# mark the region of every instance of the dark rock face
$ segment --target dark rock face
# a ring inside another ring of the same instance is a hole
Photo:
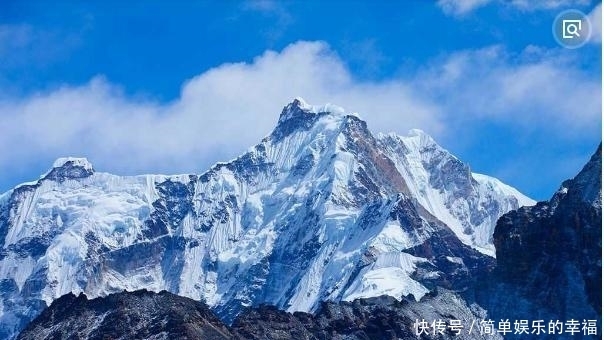
[[[71,293],[56,300],[19,335],[18,339],[160,339],[206,339],[210,340],[233,339],[230,331],[209,309],[205,304],[166,292],[154,293],[143,290],[112,294],[106,297],[89,300],[82,294],[77,297]]]
[[[432,290],[437,287],[441,287],[452,290],[464,296],[472,295],[474,291],[474,284],[478,278],[483,277],[493,269],[495,260],[477,251],[466,246],[460,242],[450,230],[444,228],[440,228],[421,244],[406,251],[412,255],[419,257],[427,258],[430,262],[419,265],[420,270],[414,273],[414,277],[426,287]],[[455,254],[454,258],[446,254]],[[436,273],[439,275],[432,275]]]
[[[45,179],[61,182],[65,181],[67,179],[76,179],[85,178],[91,176],[94,172],[94,170],[80,165],[75,162],[70,160],[66,162],[61,166],[53,168],[44,178]]]
[[[481,304],[490,311],[491,317],[509,319],[596,320],[601,326],[602,273],[601,260],[602,254],[601,145],[582,170],[574,179],[566,181],[549,202],[541,202],[533,207],[526,207],[507,213],[499,219],[494,235],[494,242],[497,252],[497,266],[491,277],[487,281],[479,297]]]
[[[186,215],[193,210],[191,199],[193,195],[194,187],[196,176],[190,175],[190,181],[187,185],[180,183],[167,180],[156,185],[160,198],[152,204],[154,209],[149,219],[145,223],[147,230],[142,234],[146,238],[154,238],[165,235],[177,228]]]
[[[17,202],[24,197],[29,193],[33,192],[38,186],[38,184],[34,185],[23,185],[14,189],[12,193],[10,193],[10,199],[0,203],[0,244],[5,244],[5,240],[9,230],[11,223],[11,215],[15,215],[17,211]],[[0,261],[4,258],[8,252],[4,247],[0,247]]]
[[[328,114],[327,112],[319,113],[314,113],[303,109],[304,104],[300,100],[296,99],[291,103],[289,104],[283,109],[279,119],[278,125],[270,136],[277,141],[281,140],[298,129],[307,129],[315,123],[320,116]]]
[[[323,303],[316,315],[299,312],[293,314],[285,312],[271,306],[262,306],[256,309],[249,310],[238,318],[233,325],[233,331],[238,338],[245,339],[364,339],[411,339],[416,337],[413,327],[414,320],[410,319],[403,311],[405,302],[400,303],[391,298],[383,297],[374,301],[358,300],[352,303],[343,302],[339,303]]]
[[[17,338],[22,340],[65,339],[225,339],[241,340],[258,339],[311,339],[316,340],[339,339],[357,340],[417,339],[414,325],[419,314],[435,318],[449,319],[451,312],[464,321],[481,316],[477,312],[456,303],[457,296],[443,289],[425,298],[426,302],[417,302],[413,299],[396,300],[386,296],[349,302],[323,302],[316,314],[298,312],[291,314],[271,306],[264,305],[247,310],[237,318],[231,327],[225,326],[204,303],[163,291],[159,293],[140,290],[112,294],[106,297],[89,300],[82,293],[77,297],[71,293],[56,300],[25,328]],[[450,331],[435,336],[422,334],[421,339],[481,339],[480,334],[470,337],[461,334],[457,336]]]
[[[373,339],[377,340],[420,339],[483,339],[489,337],[478,332],[468,334],[464,333],[456,334],[449,329],[442,334],[426,334],[416,335],[416,320],[424,318],[448,320],[453,315],[464,324],[484,316],[484,311],[464,304],[460,305],[457,295],[447,290],[438,289],[418,302],[411,298],[404,298],[400,301],[388,296],[366,299],[360,299],[353,302],[323,302],[315,314],[296,312],[291,314],[270,306],[262,306],[245,311],[236,319],[231,328],[237,339],[309,339],[318,340],[337,339],[358,340]],[[489,335],[491,339],[499,339],[499,335]]]

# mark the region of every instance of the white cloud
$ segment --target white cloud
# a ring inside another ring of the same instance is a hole
[[[518,9],[530,11],[536,10],[547,9],[556,9],[564,7],[568,7],[569,8],[579,6],[585,6],[590,4],[590,0],[512,0],[510,4]]]
[[[515,9],[524,11],[547,10],[551,10],[566,7],[571,8],[569,7],[585,6],[590,4],[590,0],[506,0],[439,0],[437,4],[443,11],[446,15],[462,16],[467,14],[490,3],[496,3],[511,7]]]
[[[600,3],[587,15],[591,24],[592,28],[591,42],[596,43],[601,43],[602,39],[602,4]]]
[[[438,0],[437,4],[446,14],[450,15],[459,16],[464,15],[474,10],[487,4],[493,0]]]
[[[452,119],[462,120],[489,119],[505,122],[523,128],[539,127],[544,128],[552,127],[561,135],[575,135],[600,119],[601,97],[601,86],[599,79],[576,68],[573,64],[575,60],[558,50],[547,50],[532,46],[527,47],[520,55],[509,54],[502,46],[492,46],[481,50],[457,52],[435,63],[416,79],[416,84],[422,84],[424,91],[429,91],[436,98],[443,109],[452,114],[456,113],[460,117],[448,116],[448,126]]]
[[[184,84],[179,98],[168,104],[128,97],[106,79],[98,77],[81,86],[69,86],[23,98],[4,99],[0,101],[0,173],[13,173],[42,160],[50,165],[53,158],[70,155],[89,157],[97,169],[120,173],[162,172],[167,173],[201,172],[214,162],[228,159],[241,153],[271,131],[283,106],[297,96],[305,98],[309,103],[320,104],[330,102],[360,113],[374,131],[396,131],[404,134],[408,129],[419,127],[438,137],[454,134],[456,124],[466,124],[474,119],[497,119],[526,130],[534,123],[542,123],[563,134],[572,134],[592,124],[600,115],[600,88],[599,81],[577,71],[571,62],[550,51],[532,47],[519,56],[508,55],[502,47],[492,47],[477,51],[463,51],[433,61],[417,73],[406,78],[381,81],[357,81],[349,72],[340,58],[323,42],[297,42],[278,52],[269,50],[249,63],[224,64],[201,74]]]
[[[67,87],[21,99],[5,99],[0,102],[0,174],[47,157],[53,158],[66,155],[89,156],[97,168],[124,173],[133,173],[149,171],[176,172],[201,172],[214,162],[236,156],[270,132],[277,120],[282,107],[298,95],[313,103],[336,102],[351,109],[371,113],[374,126],[383,129],[391,126],[388,117],[396,116],[404,126],[428,126],[438,130],[436,107],[415,96],[408,86],[399,82],[371,83],[355,84],[343,63],[326,44],[319,42],[300,42],[289,46],[280,52],[268,51],[250,63],[223,64],[188,81],[183,85],[180,98],[169,104],[146,102],[124,96],[117,87],[100,76],[79,87]]]

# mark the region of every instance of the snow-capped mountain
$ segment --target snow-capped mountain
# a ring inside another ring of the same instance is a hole
[[[408,136],[373,135],[361,119],[335,106],[311,106],[298,98],[284,108],[272,133],[237,159],[216,165],[200,175],[147,175],[123,177],[97,171],[83,158],[61,158],[37,181],[23,184],[0,196],[0,338],[11,338],[52,301],[65,294],[85,292],[89,298],[125,290],[165,290],[208,303],[228,323],[245,307],[266,303],[291,311],[313,311],[322,300],[347,301],[387,294],[396,298],[411,296],[417,301],[438,286],[457,291],[466,290],[468,281],[494,264],[492,236],[496,221],[504,212],[535,203],[512,188],[488,176],[477,174],[420,130],[412,130]]]

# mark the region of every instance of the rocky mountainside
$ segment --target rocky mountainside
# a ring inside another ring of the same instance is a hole
[[[499,334],[481,334],[477,321],[486,319],[486,311],[475,305],[469,306],[456,294],[446,290],[439,289],[417,301],[403,297],[400,301],[388,296],[356,300],[352,302],[322,302],[315,314],[300,312],[288,313],[271,306],[262,306],[246,310],[237,317],[232,327],[234,334],[242,339],[268,339],[365,340],[432,339],[502,339]],[[420,331],[417,320],[442,320],[447,323],[442,333],[436,332],[428,325],[426,332]],[[456,331],[448,326],[451,319],[458,320],[463,327]],[[468,326],[477,323],[473,330]]]
[[[267,305],[247,309],[236,318],[231,328],[216,318],[204,303],[165,292],[157,293],[142,291],[115,293],[105,297],[88,300],[82,293],[77,297],[71,293],[57,299],[27,326],[16,339],[23,340],[75,339],[118,339],[122,340],[139,339],[196,339],[269,340],[306,339],[310,340],[417,339],[414,323],[419,315],[437,318],[453,314],[459,316],[461,321],[467,324],[478,315],[470,313],[466,306],[458,310],[455,294],[444,291],[425,297],[426,303],[404,298],[400,302],[391,297],[384,296],[379,298],[361,299],[354,302],[322,302],[315,314],[301,312],[289,313]],[[474,335],[469,335],[464,332],[457,336],[450,329],[442,334],[430,335],[422,334],[421,339],[487,339],[476,331]],[[489,339],[498,339],[498,336],[489,336]]]
[[[22,184],[0,196],[0,338],[11,339],[44,308],[63,295],[84,293],[91,298],[128,290],[166,291],[205,302],[227,324],[248,307],[269,304],[288,311],[314,312],[324,301],[344,301],[388,295],[400,300],[406,297],[417,300],[441,288],[465,295],[476,279],[495,265],[492,235],[497,219],[506,212],[534,202],[498,180],[471,172],[469,168],[420,130],[412,130],[408,136],[373,135],[361,119],[334,106],[315,107],[297,99],[285,107],[273,132],[237,159],[216,165],[200,175],[146,175],[127,177],[97,172],[85,158],[61,158],[38,181]]]
[[[498,222],[494,234],[494,241],[497,252],[497,267],[482,288],[478,289],[480,304],[487,308],[493,317],[521,320],[577,320],[582,324],[588,320],[595,320],[594,324],[601,328],[602,304],[602,194],[601,190],[602,162],[601,145],[576,177],[563,183],[561,187],[548,202],[540,202],[532,207],[526,207],[504,214]],[[574,338],[571,334],[565,333],[557,338]],[[593,338],[601,338],[600,333]],[[585,334],[581,328],[580,334]]]
[[[231,332],[210,310],[205,304],[164,291],[157,293],[140,290],[140,291],[111,294],[106,297],[88,300],[84,294],[77,296],[70,293],[57,299],[20,334],[18,339],[29,340],[58,339],[99,339],[157,339],[194,339],[217,340],[232,339]]]

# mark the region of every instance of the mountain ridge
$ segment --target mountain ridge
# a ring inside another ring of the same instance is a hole
[[[96,339],[95,334],[110,334],[119,338],[135,329],[141,330],[137,334],[156,339],[172,338],[183,329],[221,329],[220,338],[237,339],[399,339],[403,338],[438,339],[500,339],[505,333],[505,339],[525,338],[517,321],[526,319],[526,334],[534,334],[540,325],[535,326],[535,320],[541,322],[542,332],[562,339],[579,337],[598,338],[598,326],[601,322],[601,264],[597,255],[601,256],[601,145],[592,158],[573,179],[565,181],[549,201],[511,211],[500,218],[496,230],[497,266],[486,271],[486,276],[474,277],[467,291],[452,286],[450,291],[441,283],[420,299],[408,295],[397,299],[387,295],[336,302],[323,300],[313,314],[301,312],[288,313],[275,306],[263,304],[245,308],[228,327],[213,317],[206,304],[171,295],[164,291],[158,294],[147,292],[124,292],[90,300],[70,294],[55,301],[20,334],[19,339],[46,339],[59,335],[88,334],[87,338]],[[191,310],[202,310],[205,317],[192,322],[175,321],[171,325],[157,321],[167,318],[165,312],[153,310],[145,313],[133,312],[121,305],[140,305],[141,296],[159,297],[166,300],[162,305],[174,306],[173,299],[180,299],[192,305]],[[96,317],[101,323],[82,322],[91,313],[97,313],[99,303],[112,314],[122,313],[124,317],[115,320],[116,325],[106,326],[106,313]],[[451,328],[438,332],[430,320],[459,321],[463,331],[458,334]],[[498,327],[489,333],[482,323],[501,321]],[[450,251],[456,252],[455,246],[459,247],[459,240],[452,236],[453,243],[443,245]],[[499,328],[505,320],[513,320],[514,328]],[[409,249],[403,254],[411,254],[418,250],[425,257],[425,245],[419,249]],[[419,322],[427,319],[428,332],[420,331]],[[560,328],[552,330],[551,323],[557,319]],[[115,296],[120,300],[133,302],[114,304]],[[581,253],[577,252],[576,240],[580,241]],[[414,213],[407,211],[403,215],[411,218]],[[465,255],[462,260],[467,263],[471,256]],[[196,338],[201,336],[191,333],[187,338]],[[573,329],[569,320],[574,320],[577,327]],[[526,261],[538,263],[526,266]],[[414,274],[419,276],[421,267]],[[438,241],[434,246],[443,246]]]
[[[422,303],[404,299],[400,301],[388,296],[356,300],[352,302],[323,302],[315,314],[301,312],[289,313],[267,305],[246,309],[231,325],[226,325],[213,315],[208,306],[201,302],[178,296],[166,291],[156,293],[143,290],[138,291],[114,293],[104,297],[89,299],[83,294],[76,296],[70,293],[56,300],[19,334],[17,340],[42,340],[58,338],[83,338],[92,340],[109,338],[122,339],[224,339],[238,340],[271,339],[345,340],[417,338],[414,324],[416,315],[439,317],[454,314],[463,322],[469,322],[479,315],[467,308],[451,307],[450,303],[454,297],[453,293],[442,291],[428,298],[433,309],[427,314]],[[450,331],[440,335],[421,335],[420,339],[501,339],[496,335],[466,334],[462,331],[457,337]]]

